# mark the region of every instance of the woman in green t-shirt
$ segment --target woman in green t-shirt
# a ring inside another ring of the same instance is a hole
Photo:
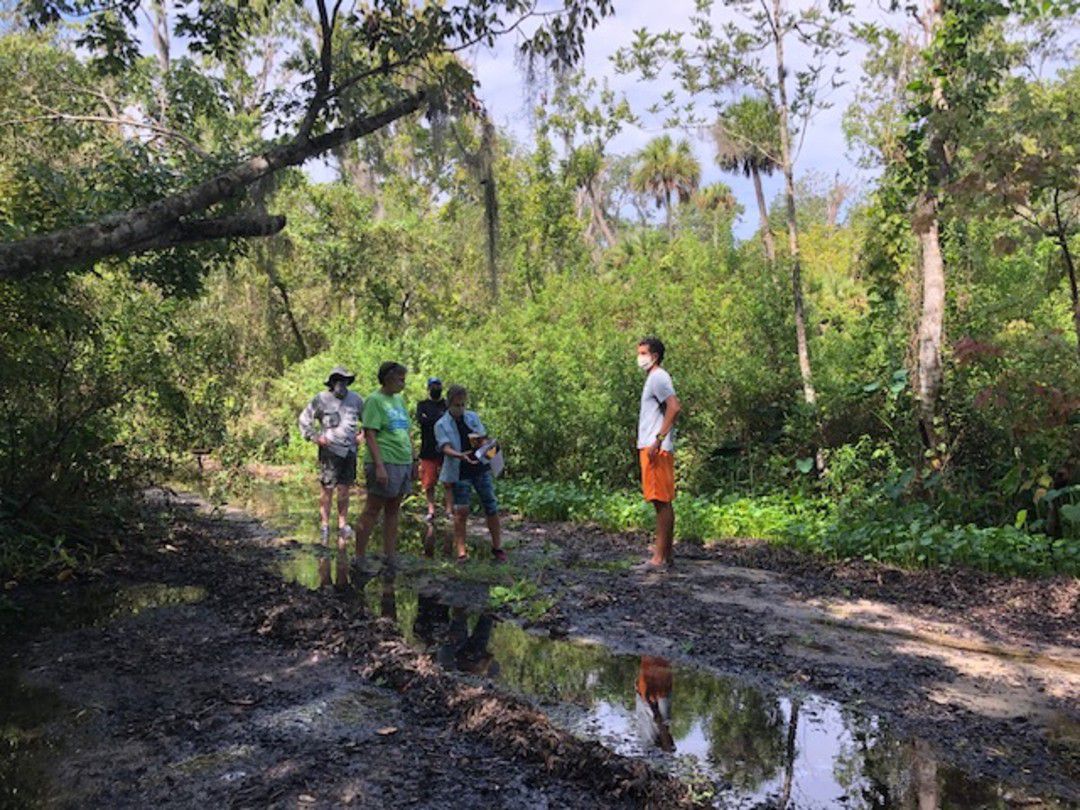
[[[366,398],[362,416],[365,444],[366,504],[359,519],[356,537],[357,563],[363,567],[368,539],[381,512],[383,518],[383,546],[387,565],[392,566],[395,561],[401,500],[411,489],[416,473],[415,462],[409,432],[409,416],[400,392],[404,389],[407,370],[403,365],[390,361],[382,364],[378,370],[379,389]]]

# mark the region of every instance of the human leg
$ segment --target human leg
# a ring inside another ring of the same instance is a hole
[[[365,556],[369,538],[376,522],[384,507],[385,499],[379,496],[368,493],[366,497],[365,506],[358,521],[356,536],[356,556],[361,559]]]
[[[460,481],[453,484],[454,524],[454,544],[457,557],[460,559],[466,557],[466,540],[467,520],[469,509],[471,493],[471,484],[467,481]]]
[[[490,472],[485,472],[474,480],[474,485],[480,498],[486,517],[487,525],[491,539],[493,551],[501,551],[501,524],[498,511],[498,504],[495,496],[493,478]]]
[[[385,499],[383,508],[383,550],[385,559],[388,564],[393,563],[396,558],[396,550],[400,513],[401,497]]]
[[[674,526],[674,513],[672,505],[675,495],[674,464],[673,454],[663,451],[652,455],[647,448],[639,452],[642,476],[642,487],[644,498],[653,504],[657,517],[656,538],[649,563],[653,565],[671,564]]]
[[[350,484],[339,484],[337,487],[337,511],[339,535],[340,540],[340,532],[348,527],[348,511],[350,499]]]
[[[322,485],[320,493],[319,505],[320,513],[320,525],[324,532],[328,529],[331,504],[334,488],[333,486]]]
[[[419,471],[420,483],[424,493],[427,506],[427,517],[429,521],[434,520],[436,508],[435,492],[437,484],[440,464],[437,459],[421,459],[419,465]]]
[[[673,538],[675,517],[672,502],[653,501],[657,517],[656,538],[652,561],[653,563],[670,565],[673,561]]]

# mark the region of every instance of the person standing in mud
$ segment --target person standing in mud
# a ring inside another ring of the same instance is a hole
[[[487,437],[486,431],[477,414],[467,409],[467,391],[463,386],[453,385],[447,395],[448,411],[435,425],[436,442],[444,457],[439,480],[452,486],[454,509],[454,539],[458,563],[467,562],[466,541],[467,522],[473,488],[478,493],[484,510],[492,544],[492,556],[498,562],[506,561],[506,553],[501,547],[501,526],[490,466],[476,458],[475,450]]]
[[[367,397],[362,416],[365,444],[366,503],[359,520],[356,537],[356,565],[364,568],[367,545],[376,521],[382,515],[383,548],[386,567],[391,568],[395,564],[401,501],[411,490],[416,468],[409,432],[410,422],[401,393],[404,388],[407,369],[400,363],[389,361],[382,364],[378,371],[379,389]]]
[[[434,430],[436,422],[444,415],[447,409],[446,401],[442,395],[443,386],[440,379],[433,377],[428,380],[429,399],[417,403],[416,418],[420,428],[421,440],[419,471],[419,479],[427,501],[427,521],[434,522],[436,509],[435,491],[443,458],[436,442]],[[450,486],[445,486],[444,498],[447,515],[452,514],[452,495]]]
[[[327,390],[317,394],[300,414],[298,423],[302,436],[318,445],[319,480],[321,485],[320,504],[321,542],[328,543],[330,513],[334,491],[337,491],[338,544],[343,547],[351,533],[348,523],[348,511],[351,486],[355,483],[357,471],[358,431],[364,404],[362,397],[347,389],[356,376],[339,365],[331,371],[325,382]]]
[[[644,498],[653,504],[657,516],[656,537],[651,558],[641,565],[646,570],[673,567],[673,540],[675,519],[673,505],[675,494],[674,463],[674,426],[681,409],[670,374],[662,367],[666,348],[659,338],[650,336],[641,339],[637,346],[637,364],[646,374],[640,402],[637,443]]]

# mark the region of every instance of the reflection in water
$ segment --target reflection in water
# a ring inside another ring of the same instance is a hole
[[[494,623],[494,615],[489,611],[485,611],[475,618],[471,631],[469,627],[469,614],[464,607],[451,608],[451,615],[447,633],[436,655],[438,661],[445,669],[454,669],[471,674],[497,677],[500,670],[498,663],[488,648]]]
[[[662,767],[676,760],[728,787],[718,798],[721,804],[848,808],[1005,807],[1023,800],[1002,785],[968,778],[922,741],[892,737],[877,718],[813,694],[791,695],[765,692],[743,682],[646,656],[618,655],[603,647],[531,635],[511,622],[497,622],[486,609],[486,595],[472,612],[439,596],[439,583],[377,580],[355,583],[345,593],[361,593],[373,614],[392,616],[408,641],[439,658],[447,668],[496,676],[505,687],[539,699],[553,719],[576,733],[597,739],[622,754],[649,758]],[[313,514],[309,492],[293,499],[283,487],[276,489],[266,506],[308,538],[317,537],[317,525],[303,523]],[[309,544],[282,569],[286,577],[315,588],[329,583]],[[416,554],[440,540],[436,529],[418,524],[414,535],[403,524],[403,540]],[[340,588],[348,582],[348,565],[337,565],[333,570]],[[1069,807],[1050,798],[1042,807]]]
[[[670,728],[673,678],[670,662],[666,659],[652,656],[642,656],[636,683],[636,714],[641,734],[647,745],[657,747],[664,751],[671,752],[675,747]]]
[[[394,574],[391,572],[382,576],[381,581],[379,611],[381,617],[397,621],[397,603]]]

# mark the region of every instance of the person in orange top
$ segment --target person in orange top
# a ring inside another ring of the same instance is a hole
[[[675,494],[674,461],[674,424],[681,410],[671,377],[662,366],[665,353],[664,343],[658,338],[650,336],[641,339],[637,346],[637,364],[646,374],[640,403],[637,446],[642,475],[643,497],[654,505],[657,517],[656,537],[651,558],[641,565],[646,569],[669,568],[673,566],[673,540],[675,519],[673,505]]]

